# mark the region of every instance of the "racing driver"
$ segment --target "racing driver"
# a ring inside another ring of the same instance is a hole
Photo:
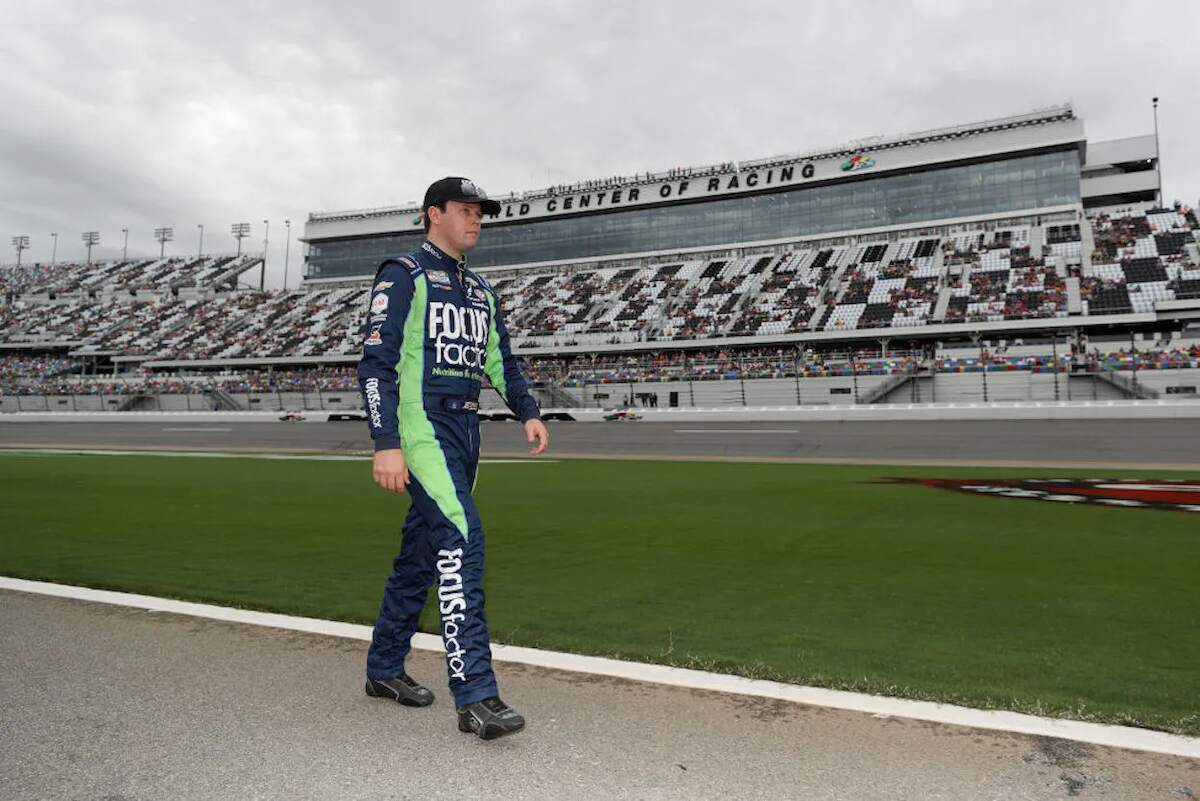
[[[496,215],[501,206],[466,178],[448,177],[429,185],[422,207],[427,238],[418,251],[386,261],[379,267],[371,294],[368,325],[358,372],[374,448],[373,478],[384,489],[409,495],[412,501],[403,526],[402,544],[386,586],[367,658],[366,694],[412,706],[428,706],[434,694],[406,674],[405,662],[430,586],[436,585],[437,614],[445,648],[449,686],[456,705],[459,729],[487,740],[521,731],[526,720],[500,699],[492,665],[483,593],[484,531],[471,493],[476,481],[480,448],[479,399],[481,380],[485,375],[523,424],[534,456],[546,450],[550,437],[512,351],[496,293],[479,275],[467,268],[464,256],[478,242],[483,214]]]

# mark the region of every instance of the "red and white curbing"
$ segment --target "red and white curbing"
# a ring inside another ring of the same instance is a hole
[[[679,687],[776,699],[802,704],[867,713],[879,717],[906,718],[967,727],[1065,739],[1097,745],[1200,759],[1200,739],[1136,728],[1048,718],[1012,712],[986,710],[809,687],[715,673],[492,643],[494,660]],[[0,576],[0,589],[47,595],[239,623],[366,641],[371,640],[371,626],[263,612],[119,592]],[[442,652],[441,639],[433,635],[418,633],[413,640],[414,648]]]

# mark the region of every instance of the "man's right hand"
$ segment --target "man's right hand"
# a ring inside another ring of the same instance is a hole
[[[375,482],[385,489],[393,492],[404,493],[405,487],[409,482],[409,474],[405,457],[401,449],[388,449],[375,452],[373,463],[373,475]]]

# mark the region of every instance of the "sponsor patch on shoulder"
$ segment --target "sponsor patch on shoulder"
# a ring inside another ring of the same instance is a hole
[[[373,292],[380,292],[385,290],[393,286],[395,282],[387,281],[380,281],[374,286]]]
[[[372,299],[370,307],[372,313],[378,314],[385,312],[389,304],[389,300],[386,294],[376,294]]]
[[[374,328],[365,340],[364,343],[365,346],[374,346],[382,344],[381,333],[379,328]]]
[[[448,289],[451,288],[451,283],[448,275],[445,271],[429,269],[425,273],[430,282],[440,287]]]

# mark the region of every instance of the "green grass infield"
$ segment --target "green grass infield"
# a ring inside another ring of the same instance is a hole
[[[998,478],[1133,477],[1130,471],[859,466],[659,461],[565,461],[540,464],[483,464],[476,492],[488,539],[486,588],[491,636],[504,643],[689,667],[830,688],[1138,726],[1200,736],[1200,514],[975,496],[915,484],[875,483],[886,477]],[[362,623],[373,623],[409,500],[373,486],[369,462],[20,454],[0,454],[0,574]],[[1138,471],[1136,478],[1200,478],[1192,473]],[[422,630],[437,632],[429,606]]]

